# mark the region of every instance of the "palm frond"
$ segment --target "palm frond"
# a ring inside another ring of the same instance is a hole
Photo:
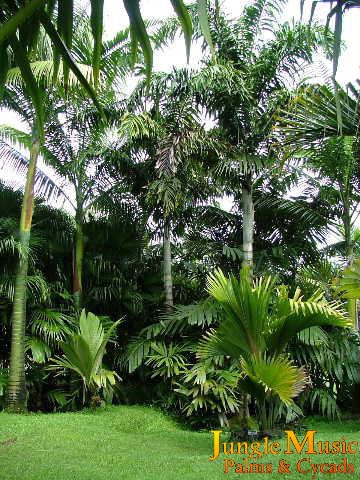
[[[283,402],[287,405],[291,404],[293,398],[297,397],[304,389],[307,382],[307,378],[304,370],[298,368],[292,364],[290,360],[283,356],[259,358],[253,357],[249,360],[241,359],[241,366],[244,374],[256,384],[262,386],[264,392],[264,396],[269,395],[278,395]]]
[[[27,170],[29,164],[29,160],[17,147],[29,149],[31,145],[31,135],[12,127],[4,126],[0,126],[0,154],[3,161],[0,169],[13,169],[20,175],[25,178]],[[38,167],[35,176],[35,190],[37,194],[47,199],[48,201],[62,199],[70,202],[68,196],[60,186],[51,178]]]

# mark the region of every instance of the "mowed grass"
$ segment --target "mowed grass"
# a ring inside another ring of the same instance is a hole
[[[281,458],[288,460],[289,455],[265,456],[261,459],[251,461],[266,464],[272,462],[274,466],[274,474],[237,474],[233,471],[227,475],[223,473],[225,456],[221,455],[216,461],[210,463],[209,458],[213,450],[212,434],[205,432],[198,433],[184,430],[164,414],[154,409],[136,406],[120,406],[77,413],[13,415],[0,412],[0,480],[121,480],[134,479],[157,480],[195,479],[200,480],[217,480],[223,478],[249,478],[256,480],[267,478],[279,480],[307,480],[312,478],[311,474],[302,474],[296,471],[296,462],[307,455],[295,456],[290,460],[292,473],[282,475],[277,472],[277,466]],[[356,421],[332,422],[311,419],[307,423],[307,427],[318,430],[316,440],[341,441],[342,436],[346,436],[347,441],[360,441],[360,423]],[[317,473],[316,479],[337,480],[356,479],[360,478],[360,460],[358,455],[347,455],[348,463],[355,463],[355,473],[346,475],[339,473],[328,475]],[[312,455],[314,463],[341,463],[344,455]],[[236,462],[243,462],[243,455],[231,455]],[[284,449],[286,439],[282,439],[281,444]]]

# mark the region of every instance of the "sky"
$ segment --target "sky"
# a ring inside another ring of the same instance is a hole
[[[343,24],[343,33],[342,37],[346,47],[340,58],[337,78],[340,83],[344,85],[349,81],[354,82],[360,77],[360,56],[358,42],[360,23],[360,9],[353,9],[345,14]],[[187,66],[185,50],[184,39],[179,36],[174,43],[165,49],[156,51],[154,55],[154,71],[169,71],[174,67],[183,67]],[[128,25],[128,20],[126,12],[120,0],[105,0],[104,7],[104,38],[110,38],[120,30]],[[141,8],[144,18],[155,18],[162,19],[174,15],[170,0],[141,0]],[[282,17],[282,21],[300,20],[300,0],[289,0],[284,8]],[[232,19],[238,17],[247,1],[243,0],[223,0],[220,5]],[[16,173],[3,165],[0,158],[0,177],[9,183],[21,188],[25,182]],[[20,123],[15,114],[0,109],[0,124],[10,125],[19,128],[25,129],[26,127]],[[190,56],[190,66],[196,68],[201,58],[200,44],[193,44]],[[329,10],[329,4],[318,4],[314,18],[325,23],[327,14]],[[304,21],[309,19],[312,0],[305,0],[305,6],[303,16]],[[40,166],[49,176],[56,178],[50,167],[44,166],[40,161]],[[135,82],[130,79],[124,87],[125,91],[130,91]],[[78,0],[83,7],[89,7],[89,0]],[[327,62],[327,67],[331,73],[331,63]],[[223,204],[225,208],[231,206]]]
[[[339,64],[338,79],[341,83],[353,81],[360,77],[360,57],[358,49],[360,21],[360,9],[353,9],[345,14],[343,24],[343,39],[348,49],[343,53]],[[155,70],[169,70],[174,66],[183,68],[186,64],[184,40],[180,38],[164,51],[155,52],[154,65]],[[110,0],[105,0],[104,14],[105,18],[105,35],[110,38],[121,28],[127,26],[127,16],[121,2]],[[170,0],[142,0],[141,7],[144,18],[166,18],[174,14]],[[248,2],[244,0],[220,0],[222,8],[227,12],[230,17],[238,18],[243,8]],[[300,20],[300,0],[289,0],[284,8],[282,21]],[[315,13],[315,19],[325,23],[329,8],[329,4],[318,4]],[[190,59],[190,65],[196,67],[201,57],[201,52],[199,46],[193,46]],[[307,21],[310,17],[312,0],[305,0],[303,19]],[[90,2],[83,1],[84,6]],[[116,3],[116,14],[114,7]]]

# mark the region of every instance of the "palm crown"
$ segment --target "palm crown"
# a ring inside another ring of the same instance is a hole
[[[208,278],[208,292],[222,306],[223,314],[219,327],[207,334],[201,343],[198,352],[200,359],[218,355],[226,355],[239,360],[243,371],[243,387],[252,393],[256,391],[258,398],[277,396],[284,402],[288,403],[301,392],[305,385],[305,374],[293,365],[283,352],[289,341],[301,331],[310,327],[327,325],[346,327],[350,325],[340,303],[327,301],[321,291],[317,291],[305,301],[298,288],[292,297],[285,286],[275,287],[274,281],[270,276],[251,281],[247,269],[243,269],[238,279],[233,275],[226,277],[221,271],[217,271]]]

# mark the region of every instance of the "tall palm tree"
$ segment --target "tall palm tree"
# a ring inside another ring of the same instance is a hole
[[[322,178],[322,182],[328,179],[328,185],[321,188],[320,192],[324,191],[325,199],[328,194],[330,202],[334,204],[336,210],[339,210],[337,215],[340,222],[340,233],[344,242],[342,255],[348,267],[353,266],[355,251],[354,252],[356,236],[354,234],[355,224],[359,214],[360,198],[358,193],[360,184],[360,172],[358,163],[355,158],[354,153],[354,137],[343,137],[335,137],[324,142],[310,155],[310,161],[319,172]],[[348,299],[348,306],[349,315],[356,329],[357,324],[357,302],[353,299]]]
[[[200,118],[192,92],[181,93],[178,89],[178,77],[182,75],[182,71],[169,74],[158,74],[153,76],[150,88],[143,82],[138,85],[129,101],[129,107],[138,112],[138,119],[146,118],[149,125],[147,136],[149,140],[145,148],[147,156],[146,161],[153,165],[154,169],[147,182],[144,208],[150,210],[155,219],[161,224],[163,244],[163,269],[165,300],[166,309],[171,309],[174,303],[173,296],[172,262],[171,241],[177,221],[190,206],[200,202],[206,202],[215,191],[204,168],[196,157],[205,158],[207,154],[217,152],[221,147],[220,142],[211,133],[206,131]],[[146,111],[146,105],[150,105],[149,112]],[[143,136],[144,128],[140,130]],[[135,134],[133,141],[137,142]]]
[[[73,57],[73,38],[76,32],[76,4],[73,0],[69,1],[59,0],[22,0],[10,1],[6,0],[1,3],[0,12],[0,44],[1,48],[0,87],[0,94],[5,83],[11,57],[20,70],[37,114],[38,128],[41,132],[45,116],[42,108],[41,89],[31,73],[30,62],[32,53],[38,50],[38,41],[42,27],[52,44],[54,52],[53,67],[57,71],[61,59],[63,65],[65,85],[67,85],[70,70],[74,73],[78,80],[101,111],[96,92],[100,77],[100,67],[102,52],[104,17],[104,0],[90,0],[91,10],[90,23],[93,40],[92,56],[93,86],[85,77]],[[132,54],[134,64],[137,56],[138,45],[140,45],[145,61],[148,79],[151,72],[153,60],[153,53],[150,39],[140,10],[140,0],[122,0],[129,19],[129,28],[132,40]],[[189,57],[192,32],[192,24],[188,9],[182,0],[170,0],[181,25],[185,38],[187,57]],[[211,46],[211,37],[208,23],[206,7],[206,0],[197,0],[196,4],[201,26],[204,36]]]
[[[36,176],[41,176],[37,170],[37,163],[41,148],[46,151],[44,143],[44,120],[41,116],[44,112],[55,120],[57,114],[51,114],[52,98],[56,89],[61,89],[60,82],[66,87],[65,92],[69,93],[69,79],[65,68],[62,72],[62,76],[54,75],[53,58],[53,52],[46,43],[41,36],[43,47],[35,51],[27,60],[26,67],[28,76],[32,79],[32,89],[39,89],[40,83],[46,92],[42,99],[40,110],[33,101],[32,94],[27,83],[22,83],[23,78],[22,69],[12,65],[12,69],[6,70],[8,86],[3,95],[3,105],[17,112],[30,126],[31,136],[24,132],[19,132],[9,129],[3,129],[4,139],[12,138],[30,151],[29,161],[24,163],[23,158],[17,154],[12,157],[20,168],[27,164],[25,189],[20,224],[22,255],[15,290],[13,325],[13,351],[10,369],[9,408],[13,410],[24,410],[25,395],[20,393],[25,390],[24,373],[24,337],[26,290],[27,256],[33,210],[33,201]],[[130,69],[129,50],[126,44],[128,35],[120,32],[113,40],[105,43],[100,56],[100,73],[107,72],[110,84],[115,86],[119,76],[123,76]],[[91,43],[89,37],[89,30],[81,18],[77,23],[78,29],[74,44],[76,48],[78,64],[86,65],[90,60]],[[79,229],[78,236],[78,254],[74,270],[78,286],[75,288],[81,291],[81,280],[78,276],[82,262],[82,244],[81,237],[82,233]],[[51,194],[60,192],[51,181],[42,175],[41,188]],[[81,95],[75,82],[74,87],[76,92]],[[102,82],[104,88],[109,87],[106,82]],[[53,73],[49,80],[49,71]],[[51,108],[48,113],[45,108]],[[63,197],[67,195],[62,190]]]
[[[76,310],[80,310],[82,306],[83,280],[83,267],[85,242],[84,235],[84,224],[91,211],[95,212],[98,205],[104,212],[106,205],[106,200],[111,192],[117,195],[118,202],[122,194],[121,187],[106,175],[104,164],[112,147],[107,138],[109,133],[108,125],[103,123],[89,103],[83,101],[77,104],[76,97],[65,101],[55,98],[48,112],[48,117],[45,126],[45,140],[40,149],[44,162],[51,166],[59,177],[57,190],[62,193],[69,207],[73,210],[75,219],[75,234],[73,252],[73,287],[74,303]],[[11,128],[3,128],[1,133],[15,144],[27,145],[30,141],[30,135],[25,132]],[[48,182],[41,182],[39,194],[47,195]],[[8,145],[8,151],[15,159],[19,153]]]
[[[289,94],[288,88],[290,84],[298,79],[304,65],[311,63],[315,52],[327,46],[332,39],[325,31],[325,28],[316,25],[311,28],[301,23],[289,24],[279,22],[281,8],[287,1],[256,0],[250,5],[245,7],[239,19],[229,21],[221,12],[219,8],[210,9],[209,18],[217,63],[211,57],[205,60],[205,67],[193,75],[189,85],[196,93],[198,101],[217,122],[228,145],[228,152],[225,158],[221,156],[217,175],[222,175],[227,184],[227,193],[235,196],[235,201],[241,204],[243,215],[243,264],[253,266],[254,215],[255,209],[253,194],[254,184],[264,172],[263,178],[270,176],[277,159],[275,145],[271,138],[280,108],[285,105]],[[195,36],[200,36],[201,32],[195,23]]]
[[[33,110],[27,90],[15,88],[7,91],[5,99],[5,104],[20,114],[22,118],[30,124],[31,133],[27,135],[27,147],[29,151],[29,160],[27,161],[19,154],[12,157],[9,151],[9,146],[2,140],[0,147],[8,163],[11,157],[19,168],[26,168],[26,179],[19,226],[20,260],[14,288],[15,292],[13,305],[11,355],[8,395],[8,406],[13,411],[20,411],[25,408],[26,398],[24,360],[24,348],[26,300],[26,292],[30,236],[34,206],[34,191],[36,179],[43,183],[45,177],[38,174],[37,167],[42,142],[36,114]],[[54,185],[50,182],[49,186],[53,192]]]
[[[63,327],[66,328],[66,315],[59,312],[59,303],[55,303],[59,298],[57,294],[60,281],[64,279],[62,275],[63,260],[66,264],[69,243],[71,224],[67,216],[37,202],[37,207],[34,211],[34,221],[37,225],[36,233],[31,235],[26,253],[26,260],[28,269],[25,280],[26,298],[26,303],[23,316],[26,320],[26,335],[19,335],[15,348],[29,350],[38,361],[43,361],[49,351],[49,342],[45,341],[46,337],[61,336]],[[19,260],[24,256],[18,225],[18,212],[22,202],[22,192],[14,192],[10,195],[11,190],[2,186],[1,191],[1,262],[2,266],[1,270],[0,293],[4,323],[3,338],[3,367],[8,369],[10,353],[14,346],[14,333],[12,328],[14,321],[13,305],[17,300]],[[11,382],[7,387],[16,392],[25,395],[19,387],[19,380],[23,382],[24,378],[21,374],[15,381],[10,374]],[[19,373],[23,371],[20,365],[22,359],[17,356],[15,364]],[[0,149],[3,154],[11,154],[2,144]],[[44,237],[44,232],[52,239],[49,243]],[[60,305],[66,310],[66,300]],[[11,355],[10,361],[14,366],[14,357]],[[22,161],[27,168],[26,158]],[[31,357],[30,352],[25,358]]]
[[[287,98],[287,87],[290,77],[293,81],[299,77],[302,66],[311,62],[314,54],[325,42],[322,29],[318,27],[311,29],[301,24],[292,25],[279,23],[279,12],[284,2],[258,0],[246,8],[238,20],[231,22],[219,14],[211,17],[211,21],[216,22],[217,28],[214,32],[214,43],[218,58],[232,66],[233,73],[241,78],[237,89],[229,91],[223,90],[221,84],[214,85],[204,102],[208,109],[215,113],[231,147],[231,153],[228,158],[228,165],[222,170],[228,174],[231,187],[235,189],[235,200],[241,202],[243,214],[243,265],[253,266],[254,212],[253,188],[259,173],[266,172],[270,175],[276,157],[276,153],[270,137],[275,123],[278,110]],[[271,31],[271,39],[264,39],[263,31]],[[241,185],[241,199],[238,196],[236,184]]]

